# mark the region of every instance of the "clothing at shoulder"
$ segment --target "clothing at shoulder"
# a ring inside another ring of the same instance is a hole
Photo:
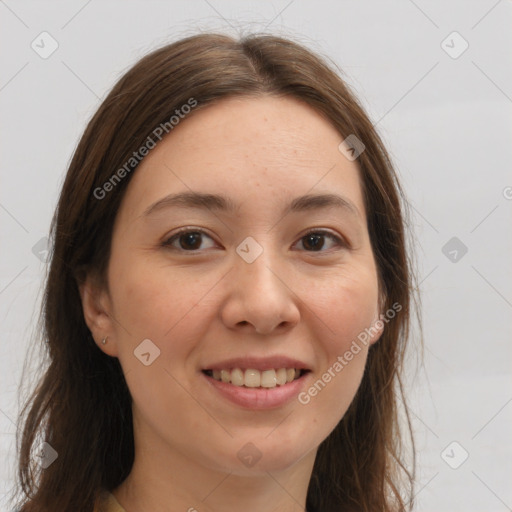
[[[101,495],[97,504],[95,507],[94,512],[126,512],[124,508],[118,502],[113,494],[105,490]]]
[[[101,495],[97,504],[94,509],[94,512],[126,512],[124,508],[121,506],[112,493],[106,491]]]

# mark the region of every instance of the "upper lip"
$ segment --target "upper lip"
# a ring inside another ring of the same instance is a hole
[[[274,355],[276,356],[260,357],[246,356],[237,358],[233,358],[226,360],[210,364],[204,367],[203,370],[215,370],[232,369],[237,368],[262,370],[285,368],[293,368],[306,370],[310,370],[309,365],[299,360],[282,355]]]

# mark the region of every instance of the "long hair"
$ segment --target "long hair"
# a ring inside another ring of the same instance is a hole
[[[17,482],[23,496],[18,506],[21,512],[92,512],[101,491],[116,489],[130,473],[134,458],[131,397],[118,359],[106,355],[97,347],[84,320],[78,286],[89,272],[105,283],[114,220],[137,163],[110,187],[105,199],[98,192],[155,131],[193,97],[198,104],[193,111],[230,97],[255,97],[269,95],[295,98],[314,108],[344,137],[353,134],[364,143],[365,149],[357,159],[367,215],[367,225],[378,271],[379,287],[383,294],[383,312],[397,303],[401,306],[377,343],[370,347],[362,382],[345,416],[319,447],[307,494],[307,509],[325,512],[348,510],[394,512],[407,510],[412,500],[414,468],[406,462],[403,448],[404,432],[413,439],[407,408],[404,423],[399,414],[404,399],[401,377],[405,346],[409,337],[413,290],[413,274],[407,247],[403,193],[386,149],[359,102],[336,70],[318,55],[289,39],[263,34],[235,38],[218,34],[198,34],[164,46],[143,57],[119,79],[88,124],[69,165],[51,227],[52,244],[41,314],[47,368],[21,411],[17,436]],[[34,463],[34,451],[44,440],[59,456],[46,469]]]

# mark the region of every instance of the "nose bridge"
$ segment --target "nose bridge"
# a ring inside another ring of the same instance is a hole
[[[266,236],[258,236],[259,241],[252,237],[248,237],[242,241],[236,249],[232,279],[228,295],[228,299],[224,313],[224,320],[233,326],[237,324],[242,325],[249,323],[260,333],[269,333],[275,328],[284,323],[289,324],[295,324],[298,320],[299,314],[293,293],[286,285],[286,279],[284,275],[284,264],[280,259],[278,251],[271,246],[271,235]]]
[[[250,236],[243,240],[236,249],[236,252],[238,257],[235,261],[235,272],[240,280],[244,282],[244,286],[248,287],[265,288],[279,288],[282,283],[277,279],[276,272],[281,266],[276,253],[271,244],[271,235],[263,236],[258,236],[259,242],[254,238]]]

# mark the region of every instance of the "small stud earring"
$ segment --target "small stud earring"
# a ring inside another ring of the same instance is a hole
[[[105,345],[107,343],[108,337],[107,335],[104,339],[103,337],[102,344]]]

